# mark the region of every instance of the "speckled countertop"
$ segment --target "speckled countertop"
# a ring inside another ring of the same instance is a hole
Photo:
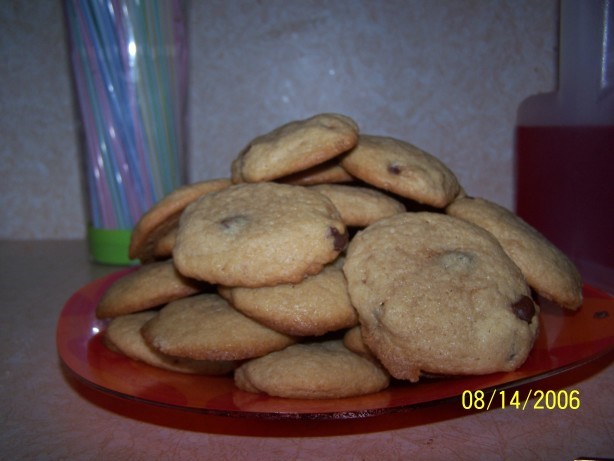
[[[0,293],[2,304],[0,311],[0,359],[2,364],[0,402],[0,459],[80,460],[223,459],[346,460],[457,459],[570,460],[582,457],[614,457],[614,370],[612,354],[564,373],[521,387],[521,393],[531,389],[579,391],[582,405],[576,410],[519,410],[498,407],[485,411],[464,411],[460,400],[389,415],[338,421],[273,421],[201,415],[146,405],[117,398],[85,386],[62,367],[55,348],[55,330],[62,307],[71,295],[83,285],[119,269],[92,264],[88,261],[85,241],[0,241]]]

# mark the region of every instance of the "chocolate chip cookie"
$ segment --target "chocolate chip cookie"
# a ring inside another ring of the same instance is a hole
[[[395,138],[361,134],[357,145],[348,153],[343,156],[340,163],[343,168],[353,176],[379,188],[426,205],[439,208],[444,207],[452,201],[459,192],[460,186],[455,175],[441,160],[409,143]]]
[[[228,361],[241,360],[261,356],[276,350],[282,349],[296,342],[294,338],[272,330],[245,316],[235,309],[225,300],[216,294],[202,294],[170,303],[161,309],[158,314],[143,326],[141,332],[148,345],[163,354],[200,360],[224,360]]]
[[[352,148],[356,143],[358,136],[358,128],[355,122],[349,117],[338,114],[327,113],[316,115],[307,119],[290,122],[252,140],[233,162],[231,167],[232,179],[234,183],[268,181],[311,168],[327,161]]]
[[[146,343],[140,332],[145,323],[157,315],[156,311],[145,311],[116,317],[110,322],[105,331],[105,341],[108,346],[134,360],[143,362],[155,367],[177,372],[192,374],[217,375],[223,375],[229,373],[238,366],[238,362],[230,361],[217,361],[195,360],[167,355],[153,349]]]
[[[334,260],[347,245],[348,237],[346,228],[332,202],[322,194],[304,187],[266,182],[251,184],[247,183],[235,185],[221,191],[207,194],[186,209],[181,219],[173,255],[176,267],[185,276],[225,286],[255,287],[300,282],[304,277],[320,272],[325,265]]]
[[[326,162],[296,173],[276,179],[277,182],[306,186],[320,184],[331,184],[348,183],[356,180],[340,166],[338,157]]]
[[[174,300],[193,295],[205,289],[203,284],[195,280],[186,277],[177,272],[172,260],[154,262],[141,266],[136,270],[115,281],[104,293],[96,308],[96,314],[98,318],[110,318],[158,307]]]
[[[451,215],[473,223],[487,230],[497,238],[506,252],[522,271],[530,286],[540,295],[568,309],[575,310],[581,306],[583,298],[582,291],[582,279],[576,267],[568,257],[540,233],[514,213],[502,206],[482,198],[465,197],[457,199],[447,207],[446,212]]]
[[[239,287],[229,288],[221,287],[220,292],[234,307],[246,315],[271,328],[290,335],[303,336],[316,336],[357,325],[357,314],[350,301],[345,278],[341,268],[342,257],[333,264],[327,265],[320,273],[305,278],[297,284],[282,284],[271,287],[251,288]]]
[[[231,183],[229,179],[212,179],[180,187],[169,194],[144,213],[133,229],[129,249],[129,258],[138,259],[144,264],[159,259],[163,259],[171,256],[172,245],[170,249],[167,241],[165,245],[159,245],[159,241],[175,230],[178,224],[180,216],[187,205],[206,193],[227,188]]]
[[[347,349],[341,340],[328,341],[300,344],[296,344],[285,349],[247,362],[239,367],[235,372],[235,383],[240,389],[250,392],[262,392],[278,397],[304,399],[322,399],[341,398],[374,393],[386,388],[389,384],[389,374],[375,363]]]
[[[355,236],[348,248],[344,269],[352,302],[358,312],[365,343],[394,377],[417,382],[422,372],[449,375],[480,374],[514,370],[524,363],[531,349],[538,330],[538,310],[531,298],[531,292],[520,270],[507,255],[497,240],[485,230],[468,222],[440,213],[421,212],[399,214],[378,221]]]
[[[340,213],[342,221],[348,226],[357,227],[365,227],[378,220],[388,216],[406,211],[405,205],[394,198],[387,195],[381,191],[364,187],[336,184],[323,184],[312,186],[311,188],[327,196],[333,203]]]

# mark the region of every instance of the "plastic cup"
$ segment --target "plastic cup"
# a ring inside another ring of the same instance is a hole
[[[187,82],[188,64],[185,5],[183,0],[153,0],[149,1],[127,0],[64,0],[74,87],[79,114],[78,123],[82,150],[82,166],[88,217],[87,235],[91,257],[94,261],[107,264],[133,264],[128,255],[130,233],[142,215],[166,195],[185,183],[185,154]]]

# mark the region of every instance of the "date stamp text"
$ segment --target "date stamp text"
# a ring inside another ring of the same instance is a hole
[[[578,390],[535,390],[529,389],[526,393],[522,393],[518,390],[513,391],[499,390],[496,389],[491,392],[465,390],[462,394],[462,405],[465,410],[484,410],[488,411],[492,408],[512,408],[518,410],[576,410],[580,408],[580,394]]]

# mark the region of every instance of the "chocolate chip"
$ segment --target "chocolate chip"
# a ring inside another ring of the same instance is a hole
[[[533,302],[531,298],[527,296],[523,296],[511,306],[513,313],[521,320],[531,323],[531,320],[535,314],[535,307]]]
[[[606,311],[598,311],[593,314],[593,318],[598,319],[603,319],[609,317],[609,313]]]
[[[235,216],[230,216],[223,219],[220,222],[221,227],[225,230],[232,230],[245,224],[248,220],[247,216],[241,215],[233,215]]]
[[[396,175],[399,175],[401,172],[402,171],[401,166],[400,166],[396,164],[389,164],[387,169],[389,173]]]
[[[329,227],[329,236],[333,238],[333,243],[335,251],[342,251],[347,246],[349,239],[348,232],[340,233],[338,229],[334,227]]]

